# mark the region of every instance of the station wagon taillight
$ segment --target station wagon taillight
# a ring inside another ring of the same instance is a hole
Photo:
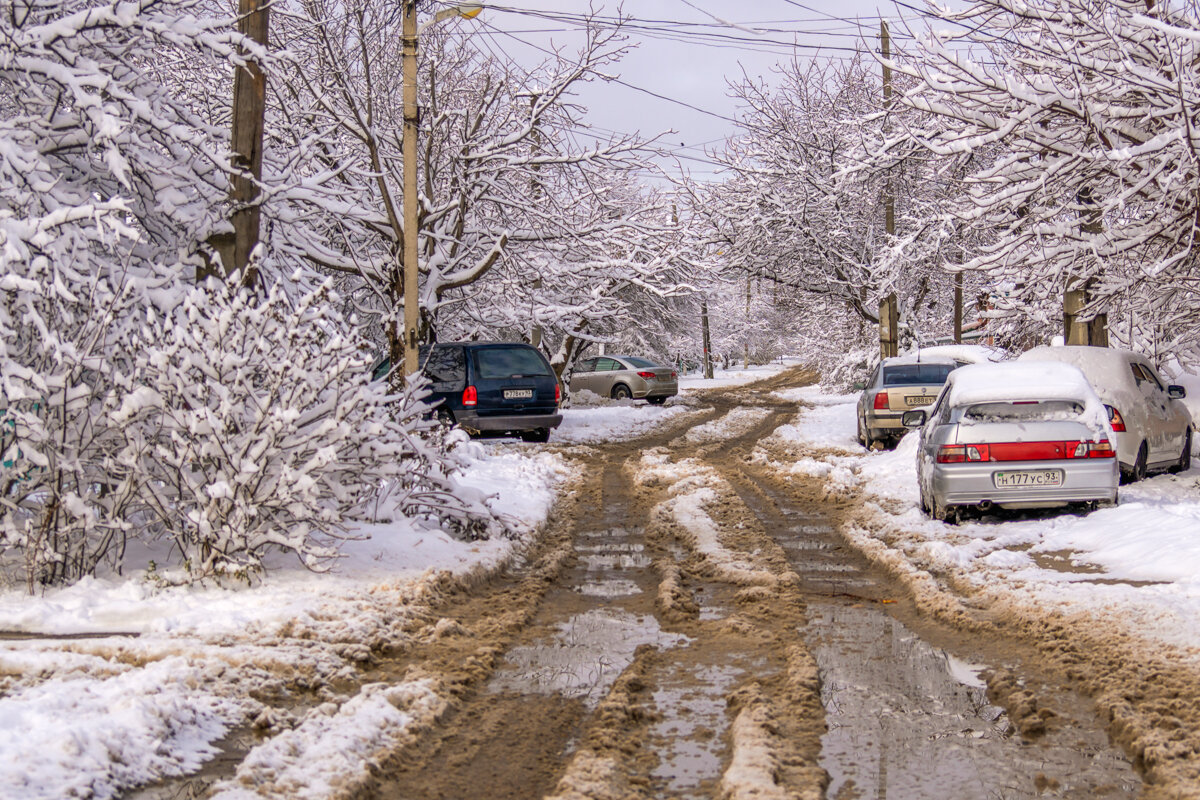
[[[476,386],[468,385],[464,391],[462,397],[462,406],[475,406],[478,402]]]
[[[885,391],[879,391],[874,398],[873,409],[878,410],[883,409],[887,409],[889,405],[888,393]]]
[[[1113,432],[1125,432],[1127,429],[1122,416],[1118,410],[1111,406],[1105,405]]]

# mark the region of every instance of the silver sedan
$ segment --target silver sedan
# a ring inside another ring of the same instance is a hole
[[[967,366],[952,372],[943,391],[929,411],[908,411],[902,416],[905,426],[920,427],[917,458],[918,483],[922,508],[937,520],[956,521],[965,508],[1045,508],[1080,503],[1092,506],[1116,503],[1119,469],[1105,408],[1078,369],[1065,364],[1012,364]]]
[[[678,393],[677,371],[636,356],[606,356],[582,359],[573,369],[569,383],[570,391],[575,392],[587,390],[602,396],[617,399],[645,399],[652,404],[661,404]]]

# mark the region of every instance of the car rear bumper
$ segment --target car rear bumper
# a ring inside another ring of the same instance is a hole
[[[455,411],[455,420],[461,427],[478,431],[527,431],[542,428],[557,428],[564,419],[560,413],[534,414],[514,414],[481,416],[477,412],[466,410]]]
[[[641,386],[632,388],[633,397],[640,399],[648,397],[669,397],[678,394],[678,382],[643,382]]]
[[[1111,501],[1116,499],[1118,488],[1118,466],[1116,458],[1057,461],[1002,462],[935,464],[931,476],[932,496],[946,506],[963,505],[976,505],[987,502],[1002,506],[1036,507],[1041,505],[1052,506],[1070,502]],[[994,477],[995,472],[1062,470],[1063,476],[1062,486],[996,487]]]
[[[867,428],[874,430],[886,430],[890,432],[902,432],[906,430],[902,422],[902,416],[904,412],[894,412],[896,413],[868,411],[865,416]]]

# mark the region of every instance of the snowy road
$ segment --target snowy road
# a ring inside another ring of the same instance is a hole
[[[812,376],[794,369],[746,386],[716,386],[664,407],[603,406],[570,413],[562,441],[540,449],[492,442],[475,478],[515,514],[549,508],[547,490],[558,480],[559,497],[546,522],[520,541],[466,547],[393,530],[405,546],[390,549],[379,534],[364,544],[358,579],[334,578],[324,605],[308,599],[321,584],[270,583],[255,592],[152,596],[147,600],[181,604],[174,633],[147,621],[136,639],[14,640],[4,643],[0,734],[19,747],[13,720],[28,722],[43,751],[0,774],[5,797],[246,798],[879,798],[1191,797],[1197,773],[1197,674],[1183,633],[1155,624],[1131,637],[1128,624],[1164,612],[1155,584],[1080,566],[1061,550],[1039,553],[1077,519],[988,520],[955,529],[914,516],[906,494],[905,453],[868,454],[854,443],[844,400],[799,387]],[[87,603],[78,592],[12,605],[32,629],[41,618],[60,619],[58,633],[74,632],[49,605],[74,603],[105,619],[130,598]],[[194,621],[205,601],[255,618],[246,636],[227,623]],[[56,746],[52,726],[68,729],[84,759],[55,761],[44,787],[37,782]],[[1027,562],[1092,586],[1055,595]],[[418,574],[417,551],[433,544],[443,571]],[[1084,614],[1088,590],[1124,599]],[[1140,490],[1147,498],[1166,490],[1152,481]]]

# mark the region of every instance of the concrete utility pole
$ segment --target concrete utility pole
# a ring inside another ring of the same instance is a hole
[[[899,336],[898,331],[898,299],[896,293],[892,292],[881,301],[879,311],[879,320],[881,359],[898,355]],[[895,201],[890,178],[886,182],[884,199],[885,221],[885,230],[889,239],[895,236]],[[890,110],[892,103],[891,68],[885,63],[882,67],[883,101],[885,110]],[[890,58],[890,39],[886,21],[880,20],[881,55],[885,61]]]
[[[266,78],[260,64],[243,53],[247,58],[247,64],[234,70],[231,140],[233,174],[230,179],[231,222],[234,232],[214,235],[209,241],[222,261],[224,276],[210,263],[198,270],[197,277],[200,281],[211,276],[224,277],[240,270],[242,286],[253,287],[258,281],[257,270],[250,265],[250,255],[259,241],[260,225],[260,209],[257,202],[262,174],[262,158],[265,112]],[[264,47],[268,44],[269,22],[269,0],[239,0],[238,32]]]

